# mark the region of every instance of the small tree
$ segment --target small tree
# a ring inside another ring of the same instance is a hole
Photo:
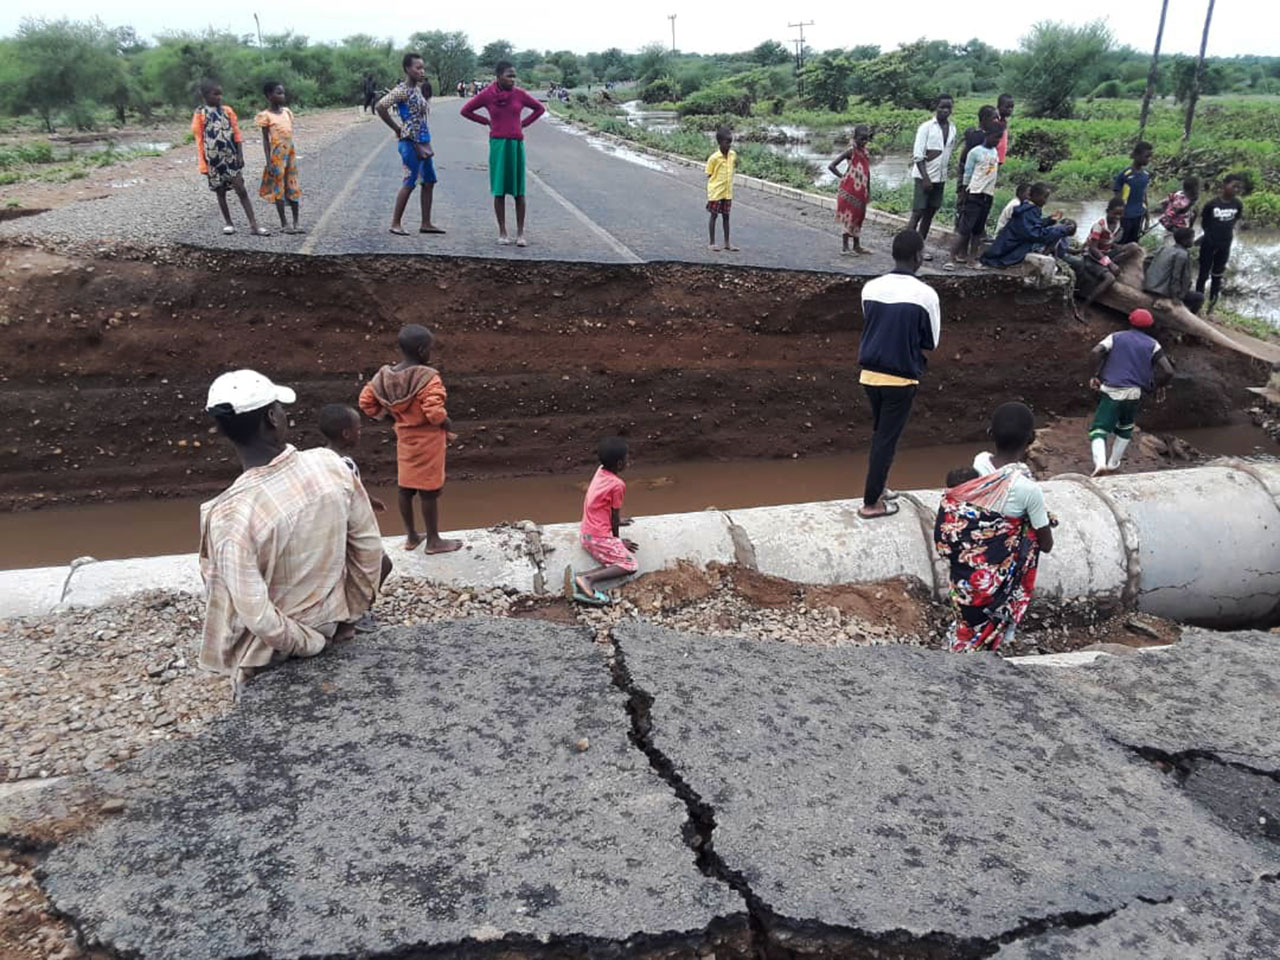
[[[775,40],[766,40],[755,47],[748,56],[750,60],[764,66],[771,66],[789,63],[793,57],[790,51],[781,43]]]
[[[1098,20],[1079,27],[1051,21],[1043,21],[1034,25],[1031,32],[1020,41],[1021,52],[1012,57],[1011,84],[1030,116],[1060,118],[1070,117],[1073,111],[1075,97],[1088,91],[1093,76],[1092,68],[1113,45],[1113,36],[1104,21]]]
[[[460,80],[469,79],[475,68],[475,55],[464,32],[427,31],[411,34],[410,41],[413,48],[421,53],[429,75],[435,75],[439,91],[451,91]]]
[[[512,43],[506,40],[498,39],[485,44],[478,57],[477,66],[491,73],[497,63],[504,60],[512,61],[515,55],[515,49]]]
[[[833,112],[846,110],[849,94],[849,85],[854,69],[853,64],[844,57],[831,57],[824,55],[808,62],[800,73],[800,85],[807,103],[825,108]]]

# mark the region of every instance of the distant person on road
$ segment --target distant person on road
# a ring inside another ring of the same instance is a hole
[[[1145,332],[1153,326],[1154,318],[1149,311],[1139,308],[1129,314],[1130,329],[1107,336],[1093,348],[1091,355],[1097,366],[1089,387],[1101,394],[1089,434],[1095,468],[1092,476],[1099,477],[1117,472],[1131,439],[1144,392],[1157,391],[1157,403],[1163,398],[1164,387],[1174,378],[1174,371],[1159,342]],[[1109,460],[1107,456],[1106,439],[1113,434],[1115,438]]]
[[[435,337],[426,327],[411,323],[400,330],[398,339],[401,361],[383,366],[360,393],[359,409],[373,419],[390,418],[394,420],[397,446],[399,509],[406,533],[404,549],[413,550],[425,541],[424,553],[439,554],[461,549],[462,541],[441,538],[439,527],[438,502],[444,486],[447,442],[453,438],[451,421],[445,406],[447,395],[438,371],[428,365]],[[425,538],[417,532],[414,513],[414,497],[420,498],[425,528]]]
[[[1145,271],[1143,289],[1160,299],[1183,305],[1193,313],[1198,313],[1204,301],[1204,294],[1193,289],[1193,271],[1190,251],[1194,241],[1194,231],[1189,227],[1179,227],[1172,231],[1173,242],[1162,246],[1157,252]]]
[[[1009,130],[1009,125],[1014,112],[1015,104],[1013,96],[1008,93],[1002,93],[997,99],[997,111],[998,119],[1002,127],[1002,138],[997,146],[999,161],[1002,165],[1007,158],[1010,139]]]
[[[850,255],[850,239],[853,244],[852,253],[858,255],[871,253],[861,245],[860,236],[870,198],[870,156],[866,148],[872,136],[871,126],[859,123],[854,129],[851,146],[832,161],[828,168],[833,175],[840,178],[837,199],[836,220],[842,227],[842,254]],[[839,169],[840,163],[847,163],[846,171],[842,177]]]
[[[965,164],[964,187],[964,204],[957,230],[957,238],[951,250],[951,260],[945,265],[945,269],[954,270],[957,265],[967,265],[971,257],[976,257],[980,251],[993,202],[999,171],[999,162],[996,147],[1002,131],[993,117],[988,117],[984,142],[968,151]]]
[[[1069,220],[1058,222],[1044,214],[1043,207],[1051,195],[1051,188],[1045,183],[1035,183],[1029,190],[1028,199],[1015,210],[1008,223],[982,255],[981,263],[987,266],[1007,267],[1023,262],[1028,254],[1041,248],[1052,254],[1060,241],[1076,232],[1076,224]]]
[[[404,175],[401,187],[396,196],[390,233],[401,236],[409,235],[402,225],[402,218],[409,199],[416,185],[420,182],[421,234],[442,234],[446,231],[432,223],[433,194],[437,179],[434,163],[434,154],[428,122],[430,109],[431,86],[425,79],[425,68],[420,54],[412,52],[404,54],[402,61],[405,78],[388,92],[377,104],[377,113],[396,134]],[[392,119],[391,110],[394,106],[398,119]]]
[[[456,89],[456,93],[459,98],[462,98],[465,94],[465,83],[460,80],[457,84]]]
[[[1023,403],[1011,402],[996,408],[988,431],[996,446],[995,453],[979,453],[972,466],[980,476],[945,490],[935,522],[935,544],[938,555],[949,562],[950,599],[956,619],[948,633],[947,647],[953,652],[995,651],[1012,640],[1033,596],[1040,554],[1053,551],[1055,522],[1046,508],[1043,492],[1023,460],[1035,434],[1033,412]]]
[[[965,131],[961,143],[961,152],[958,159],[957,168],[956,223],[957,229],[964,215],[965,196],[967,191],[968,175],[966,168],[967,159],[971,151],[976,147],[982,146],[986,141],[987,129],[995,119],[997,115],[995,106],[985,105],[979,109],[977,125]]]
[[[205,79],[199,87],[205,104],[194,112],[191,127],[197,150],[200,173],[206,175],[209,187],[215,194],[224,222],[223,233],[229,235],[236,233],[227,202],[227,190],[234,190],[244,210],[253,236],[268,236],[270,232],[258,225],[242,176],[244,164],[242,136],[235,111],[230,106],[224,106],[222,88],[217,81]]]
[[[733,191],[733,180],[737,156],[732,148],[733,138],[732,131],[723,125],[716,132],[717,150],[710,155],[705,166],[705,174],[707,178],[707,201],[706,208],[709,213],[709,250],[716,251],[722,249],[716,243],[716,225],[717,217],[721,218],[723,224],[724,244],[723,249],[734,253],[740,249],[732,244],[730,233],[730,219]]]
[[[916,277],[923,259],[924,240],[918,232],[909,228],[896,234],[892,247],[895,270],[866,283],[862,289],[863,329],[859,350],[860,380],[868,397],[872,414],[873,434],[862,506],[857,514],[866,520],[897,514],[896,495],[886,495],[886,485],[899,440],[909,418],[912,403],[927,365],[926,352],[938,348],[941,330],[940,305],[937,292]]]
[[[495,81],[471,98],[460,110],[464,118],[489,127],[489,160],[490,184],[499,234],[497,240],[498,245],[510,245],[511,241],[507,233],[505,196],[513,196],[516,216],[516,246],[527,247],[525,235],[526,208],[526,162],[524,130],[539,119],[546,111],[545,106],[536,98],[516,85],[517,76],[515,66],[504,60],[495,64]],[[487,115],[479,114],[482,108]]]
[[[934,117],[919,126],[914,142],[912,175],[914,183],[913,207],[908,229],[917,229],[922,238],[927,238],[934,216],[942,204],[950,158],[956,143],[956,128],[949,120],[953,107],[953,98],[944,93],[938,99]],[[927,252],[922,255],[924,260],[931,261],[933,256]]]
[[[317,448],[300,452],[286,441],[289,419],[283,405],[295,402],[295,392],[250,369],[220,375],[209,388],[206,409],[237,454],[243,472],[226,491],[201,506],[199,562],[207,596],[200,659],[202,668],[229,675],[237,688],[256,671],[286,657],[313,657],[331,643],[352,637],[356,620],[369,610],[381,585],[384,558],[381,539],[368,498],[350,470],[332,450]]]
[[[366,73],[362,81],[362,96],[363,100],[362,113],[367,112],[372,112],[377,99],[377,87],[376,82],[372,74]]]
[[[600,462],[586,493],[580,527],[580,541],[582,548],[601,565],[585,572],[575,574],[571,567],[566,567],[564,580],[567,598],[589,605],[602,606],[609,602],[608,596],[595,588],[595,583],[621,578],[636,572],[638,564],[632,555],[639,549],[634,541],[620,538],[620,528],[631,523],[621,515],[626,486],[620,475],[627,466],[628,447],[625,440],[619,437],[608,437],[599,442],[597,452]]]
[[[255,124],[261,128],[265,160],[259,192],[262,199],[275,204],[283,233],[290,234],[306,233],[298,224],[301,193],[298,180],[297,158],[293,140],[294,115],[286,105],[286,94],[283,85],[270,80],[263,87],[269,106],[255,116]],[[285,209],[286,201],[291,209],[292,226],[286,222]]]
[[[998,218],[996,228],[996,234],[1003,230],[1016,210],[1028,200],[1031,183],[1023,182],[1016,185],[1014,195],[1002,210]]]
[[[1150,143],[1142,141],[1136,144],[1132,152],[1130,165],[1115,175],[1113,186],[1116,197],[1125,201],[1125,208],[1118,242],[1126,244],[1138,242],[1146,229],[1147,210],[1146,196],[1151,174],[1146,169],[1152,159],[1153,148]]]
[[[1196,207],[1200,195],[1201,183],[1199,178],[1193,176],[1184,179],[1181,189],[1170,193],[1165,201],[1159,222],[1164,229],[1171,233],[1178,228],[1187,227],[1194,228],[1198,211]]]
[[[1243,216],[1243,205],[1238,196],[1245,184],[1244,178],[1238,174],[1230,174],[1223,181],[1220,196],[1206,204],[1201,215],[1202,234],[1199,255],[1198,278],[1196,284],[1197,292],[1204,294],[1207,279],[1212,276],[1207,314],[1211,316],[1221,293],[1222,286],[1229,260],[1235,231]]]

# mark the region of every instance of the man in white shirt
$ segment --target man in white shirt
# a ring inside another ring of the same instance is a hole
[[[949,121],[953,106],[953,99],[948,93],[939,97],[934,117],[919,126],[914,142],[912,175],[914,182],[913,207],[908,229],[918,230],[922,238],[927,238],[935,214],[942,204],[950,158],[957,139],[956,126]],[[924,260],[932,260],[932,254],[925,253]]]

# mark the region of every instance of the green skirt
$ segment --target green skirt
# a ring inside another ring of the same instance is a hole
[[[509,195],[522,198],[525,194],[525,156],[524,141],[507,138],[490,138],[489,166],[492,196],[499,197]]]

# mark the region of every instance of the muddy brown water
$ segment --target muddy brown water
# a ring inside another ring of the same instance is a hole
[[[636,467],[627,472],[628,488],[625,513],[639,517],[716,508],[725,509],[860,497],[868,459],[865,451],[843,455],[789,459],[736,461],[699,461]],[[0,515],[0,569],[60,565],[87,554],[100,560],[194,552],[197,548],[199,497],[53,507]],[[528,519],[544,524],[579,520],[582,501],[590,470],[566,474],[450,482],[441,503],[442,522],[449,530],[481,528],[505,521]],[[990,444],[968,443],[899,449],[890,481],[899,489],[940,488],[949,469],[967,464]],[[1219,428],[1179,431],[1179,436],[1207,455],[1242,456],[1264,451],[1265,435],[1255,427],[1243,424]],[[384,535],[402,534],[394,488],[373,487],[370,492],[389,506],[379,518]],[[1087,441],[1081,437],[1082,458],[1087,456]]]

